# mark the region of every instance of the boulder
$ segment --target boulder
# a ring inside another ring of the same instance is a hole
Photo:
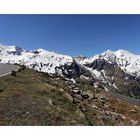
[[[82,97],[84,98],[88,98],[92,99],[94,96],[93,92],[90,90],[85,90],[84,92],[83,90]]]
[[[82,91],[78,88],[73,88],[71,89],[72,93],[80,95],[81,93],[82,95]]]
[[[19,67],[18,72],[21,72],[21,68],[20,69]]]
[[[16,77],[16,74],[17,72],[13,70],[11,74],[12,76]]]
[[[89,97],[89,95],[85,94],[80,96],[84,99],[88,99]]]
[[[27,68],[26,67],[25,65],[22,65],[21,68],[23,71]]]

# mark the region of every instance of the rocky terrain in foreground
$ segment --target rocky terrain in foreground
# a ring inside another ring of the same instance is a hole
[[[96,88],[91,85],[87,84],[79,83],[73,83],[72,81],[66,80],[57,76],[51,76],[45,73],[41,73],[30,69],[25,69],[20,72],[17,72],[15,76],[8,75],[0,78],[0,125],[60,125],[78,125],[83,126],[114,125],[140,125],[140,120],[139,116],[140,112],[140,107],[136,106],[115,98],[107,93],[104,89],[100,88]]]

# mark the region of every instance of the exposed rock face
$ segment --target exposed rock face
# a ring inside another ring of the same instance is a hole
[[[78,64],[75,60],[69,65],[66,64],[63,66],[56,68],[57,69],[61,70],[61,75],[62,75],[67,78],[72,78],[76,81],[79,82],[83,82],[87,84],[95,85],[97,82],[100,87],[100,88],[104,88],[108,91],[110,92],[114,92],[129,96],[131,97],[140,99],[140,79],[126,73],[115,63],[108,63],[106,60],[102,59],[98,59],[93,62],[88,64],[82,65]],[[95,71],[96,69],[96,73]]]
[[[105,70],[109,70],[115,67],[117,65],[115,64],[111,64],[106,61],[107,60],[102,59],[99,59],[95,60],[95,61],[91,63],[85,64],[85,66],[90,68],[95,69],[98,71]]]
[[[82,56],[77,56],[73,58],[75,59],[75,60],[79,62],[80,61],[82,61],[88,57]]]
[[[68,78],[72,78],[76,79],[83,75],[84,76],[89,76],[90,77],[91,76],[92,77],[91,73],[79,64],[74,60],[73,61],[73,62],[65,64],[64,66],[56,67],[56,72],[59,76],[60,72],[59,74],[60,69],[63,75],[64,76]]]
[[[66,65],[60,67],[56,67],[56,71],[59,69],[63,70],[62,71],[62,73],[65,77],[70,78],[74,78],[74,79],[80,76],[81,74],[82,76],[85,72],[83,68],[81,67],[74,61],[74,62],[68,64],[64,64]]]

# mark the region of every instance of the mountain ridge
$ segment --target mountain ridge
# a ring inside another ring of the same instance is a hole
[[[126,50],[122,49],[120,49],[116,51],[108,50],[100,54],[94,55],[91,57],[87,57],[79,55],[79,56],[72,57],[67,55],[63,55],[58,53],[56,53],[52,51],[48,51],[44,49],[40,48],[33,50],[29,51],[21,48],[22,47],[14,46],[10,46],[2,45],[1,43],[0,48],[0,54],[2,59],[2,55],[8,57],[8,55],[12,55],[17,58],[16,54],[17,55],[20,56],[16,62],[16,60],[15,59],[15,63],[21,60],[22,60],[27,57],[29,57],[29,59],[34,56],[40,55],[40,56],[44,57],[44,55],[52,57],[57,56],[57,57],[66,58],[66,60],[70,59],[72,60],[73,58],[79,62],[81,64],[89,63],[95,61],[97,59],[104,59],[108,61],[109,62],[113,62],[117,59],[122,59],[122,63],[121,60],[117,60],[117,64],[122,68],[123,71],[125,69],[124,65],[127,65],[128,61],[131,61],[132,64],[130,68],[129,66],[129,71],[125,71],[128,72],[130,74],[132,74],[136,72],[133,70],[135,69],[137,65],[137,69],[139,70],[135,71],[139,74],[137,75],[140,76],[140,69],[138,69],[138,67],[140,64],[140,55],[137,55]],[[21,56],[22,54],[23,56],[22,58]],[[48,59],[48,61],[50,60],[52,59]],[[14,59],[13,62],[14,64]],[[131,67],[134,67],[134,69],[133,68]],[[9,59],[10,61],[10,58]],[[12,58],[11,59],[12,61]]]
[[[75,83],[76,82],[83,82],[87,84],[87,83],[94,86],[95,87],[99,87],[104,89],[109,92],[116,92],[130,96],[136,98],[140,98],[140,56],[132,53],[128,51],[120,49],[119,50],[114,52],[110,50],[108,50],[102,53],[89,58],[81,56],[77,57],[73,57],[66,55],[64,55],[42,49],[38,49],[31,51],[27,51],[23,49],[16,46],[0,46],[0,62],[3,63],[8,63],[15,64],[24,65],[29,68],[33,69],[37,71],[47,73],[51,75],[56,75],[65,79],[65,80],[69,80]]]

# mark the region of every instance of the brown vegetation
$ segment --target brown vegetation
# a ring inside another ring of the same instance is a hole
[[[140,125],[140,120],[139,116],[140,112],[140,108],[136,106],[127,103],[114,98],[109,95],[102,89],[96,89],[89,85],[82,84],[78,83],[79,84],[74,84],[68,81],[63,80],[57,77],[52,77],[48,75],[43,73],[39,73],[29,69],[25,69],[20,72],[17,72],[16,77],[10,75],[0,78],[0,125]],[[80,95],[72,93],[72,88],[80,89],[81,92]]]

